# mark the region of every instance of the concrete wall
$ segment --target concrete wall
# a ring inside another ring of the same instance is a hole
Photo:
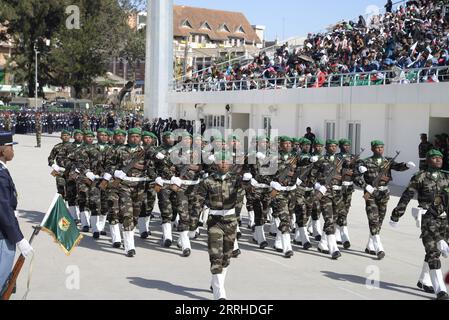
[[[249,114],[249,127],[253,129],[262,129],[264,116],[271,117],[272,129],[278,129],[280,135],[303,136],[309,125],[318,137],[325,137],[325,121],[333,121],[336,125],[335,129],[337,138],[348,137],[348,122],[356,122],[361,124],[361,147],[365,148],[364,158],[370,155],[370,140],[379,139],[386,143],[386,155],[395,155],[396,150],[401,151],[399,161],[414,161],[417,165],[419,161],[418,153],[419,133],[429,133],[430,138],[436,133],[449,132],[449,83],[434,84],[396,85],[373,87],[337,88],[247,91],[240,92],[170,93],[169,100],[177,105],[179,115],[187,119],[199,119],[205,115],[226,115],[226,105],[230,103],[233,113]],[[411,176],[417,170],[411,170],[405,173],[394,174],[395,184],[406,185]]]

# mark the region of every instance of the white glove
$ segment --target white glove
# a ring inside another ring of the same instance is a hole
[[[180,187],[182,186],[182,180],[178,177],[172,177],[171,180],[171,184]]]
[[[29,256],[33,251],[33,249],[28,241],[24,237],[19,243],[18,241],[17,246],[21,253],[25,258]]]
[[[389,223],[391,227],[396,229],[397,227],[398,229],[399,222],[396,222],[392,220],[390,220]]]
[[[270,187],[278,191],[280,191],[282,187],[282,185],[280,183],[273,181],[270,183]]]
[[[298,178],[297,177],[296,185],[299,186],[304,182]]]
[[[312,163],[316,163],[319,159],[318,156],[313,156],[310,158],[310,162]]]
[[[317,190],[324,195],[326,194],[327,190],[328,189],[324,186],[322,186],[318,189]]]
[[[210,155],[208,158],[209,161],[211,162],[215,162],[216,160],[216,159],[214,155]]]
[[[449,254],[449,246],[445,240],[442,240],[438,242],[437,247],[438,249],[445,258],[447,258]]]
[[[410,161],[411,162],[409,162],[406,164],[407,168],[412,169],[416,167],[415,163]]]
[[[368,193],[373,194],[375,190],[374,187],[370,186],[372,185],[367,185],[365,188],[365,189]]]
[[[118,178],[118,179],[122,180],[127,176],[126,173],[120,170],[116,170],[114,173],[114,177]]]
[[[421,208],[412,208],[412,215],[414,218],[415,219],[417,228],[421,228],[422,217],[427,211]]]
[[[158,160],[162,160],[166,157],[161,153],[159,152],[156,156],[156,157]]]
[[[209,174],[208,173],[204,173],[203,175],[203,179],[205,179],[209,177]]]
[[[60,168],[59,172],[62,173],[63,173],[67,170],[65,168],[61,167]]]
[[[363,174],[369,170],[364,166],[359,166],[358,171],[362,174]]]
[[[95,181],[96,177],[92,172],[87,172],[86,175],[86,177],[90,179],[91,181]]]
[[[253,177],[251,173],[245,173],[243,176],[243,181],[250,181]]]
[[[110,181],[112,179],[112,175],[108,173],[106,173],[103,175],[103,179],[107,181]]]
[[[50,167],[52,167],[54,171],[59,172],[60,172],[61,168],[62,167],[60,167],[56,164],[54,164]]]
[[[156,184],[162,187],[164,186],[163,179],[161,177],[157,177],[155,181]]]
[[[266,155],[260,152],[257,152],[256,157],[256,158],[260,160],[264,160],[266,157]]]
[[[18,218],[19,214],[19,211],[15,210],[14,213],[16,218]]]

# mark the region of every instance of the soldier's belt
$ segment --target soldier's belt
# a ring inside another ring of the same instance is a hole
[[[389,187],[387,186],[382,186],[375,188],[375,190],[384,192],[385,191],[389,191]]]
[[[304,188],[303,188],[305,192],[310,192],[314,190],[314,188],[310,187],[306,187]]]
[[[123,181],[134,182],[144,182],[151,181],[147,178],[143,177],[129,177],[127,176],[122,179]]]
[[[165,179],[161,180],[163,183],[164,184],[172,185],[171,184],[171,180],[163,180]]]
[[[209,215],[218,216],[226,216],[235,215],[235,208],[227,210],[214,210],[210,209],[209,214]]]
[[[337,191],[341,191],[342,190],[342,186],[334,185],[333,187],[332,185],[332,190]]]
[[[271,187],[268,185],[261,183],[260,183],[256,180],[253,178],[251,180],[251,186],[255,187],[256,188],[270,189]]]
[[[353,186],[354,183],[351,181],[346,181],[342,182],[342,185],[346,187],[349,186]]]
[[[194,181],[190,180],[180,180],[182,181],[182,185],[193,186],[191,185],[196,185],[200,183],[200,179]]]
[[[281,186],[278,191],[293,191],[297,189],[297,186],[295,185],[293,186],[286,186],[288,187]]]

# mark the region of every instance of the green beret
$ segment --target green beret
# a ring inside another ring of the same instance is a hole
[[[228,135],[228,140],[231,141],[236,141],[240,142],[240,140],[238,136],[236,135],[230,135],[229,137]]]
[[[348,139],[340,139],[339,141],[339,145],[351,145],[351,141]]]
[[[141,135],[142,133],[141,129],[139,128],[132,128],[128,130],[128,134],[129,136],[132,135]]]
[[[306,145],[311,145],[312,143],[309,139],[305,138],[301,138],[300,141],[301,139],[301,144]]]
[[[214,138],[213,143],[218,142],[222,143],[226,143],[226,141],[224,139],[220,138]]]
[[[182,132],[181,137],[187,137],[192,138],[192,135],[188,132]]]
[[[280,138],[279,136],[279,141],[282,142],[292,142],[292,138],[287,136],[281,136]]]
[[[167,131],[163,133],[162,136],[165,137],[173,137],[173,133],[169,131]]]
[[[229,152],[225,151],[222,151],[215,154],[214,155],[216,159],[216,160],[221,161],[232,161],[232,156]]]
[[[429,151],[426,156],[428,158],[436,157],[440,157],[442,158],[444,157],[442,153],[442,152],[438,151],[440,150],[433,149]]]
[[[95,136],[94,132],[90,130],[86,130],[85,132],[84,130],[84,136],[86,136],[95,137]]]
[[[267,136],[263,135],[256,137],[257,142],[258,141],[264,141],[262,140],[267,141],[269,140]]]
[[[127,132],[126,131],[121,129],[118,129],[114,131],[114,135],[121,135],[126,136],[127,134]]]
[[[371,142],[371,147],[382,146],[384,146],[385,145],[383,141],[379,140],[375,140]]]
[[[114,134],[114,132],[110,130],[107,131],[108,136],[113,136]]]
[[[151,132],[145,131],[143,131],[141,135],[143,137],[152,137]]]
[[[203,138],[201,134],[196,133],[192,135],[193,139],[198,139],[198,138],[202,140],[203,140]]]
[[[77,129],[75,130],[74,130],[72,134],[73,134],[74,137],[76,134],[82,134],[83,136],[83,131],[78,129]]]
[[[62,130],[61,133],[61,135],[71,135],[69,131],[67,130]]]
[[[316,137],[314,144],[315,145],[319,145],[324,146],[325,144],[323,139],[317,138]]]
[[[108,134],[108,130],[104,128],[99,128],[97,131],[97,133],[103,133]]]
[[[156,134],[155,134],[152,132],[150,132],[150,136],[154,139],[157,140],[157,138]]]

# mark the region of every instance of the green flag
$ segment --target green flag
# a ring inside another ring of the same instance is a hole
[[[72,250],[76,247],[83,237],[80,233],[64,202],[63,198],[58,193],[53,200],[51,205],[41,224],[42,229],[50,234],[61,247],[67,255],[71,254]]]

